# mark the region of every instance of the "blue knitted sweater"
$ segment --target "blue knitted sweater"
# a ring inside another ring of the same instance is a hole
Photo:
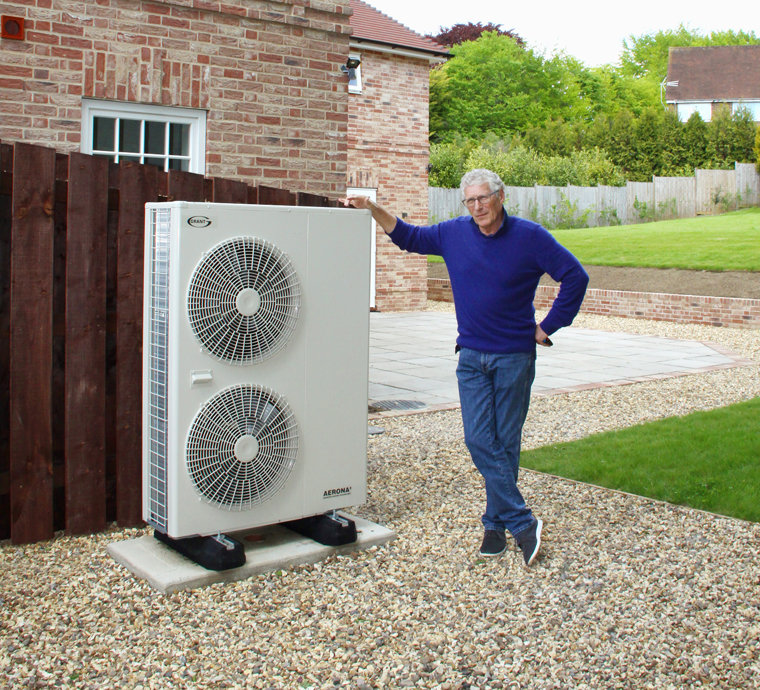
[[[491,353],[529,352],[535,350],[535,313],[533,302],[540,278],[545,272],[562,285],[550,310],[540,325],[548,335],[571,323],[581,306],[589,279],[584,269],[575,257],[557,242],[549,232],[537,223],[516,217],[508,216],[505,211],[503,222],[498,232],[491,236],[484,235],[470,216],[464,216],[426,227],[412,226],[399,219],[389,237],[399,248],[415,253],[441,255],[445,261],[452,287],[459,333],[457,342],[460,346]]]

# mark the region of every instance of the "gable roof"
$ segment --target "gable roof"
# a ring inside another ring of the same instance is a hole
[[[394,47],[421,51],[442,56],[449,55],[448,49],[440,45],[434,41],[417,33],[378,10],[362,0],[350,0],[352,14],[350,18],[351,32],[351,37],[355,39],[369,41]]]
[[[666,101],[717,101],[760,100],[760,44],[740,46],[677,47],[669,48],[667,82],[678,81],[678,86],[666,86]]]

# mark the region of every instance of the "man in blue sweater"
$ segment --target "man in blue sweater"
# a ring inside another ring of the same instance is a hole
[[[506,548],[505,530],[509,531],[522,551],[525,563],[530,566],[540,551],[542,519],[534,517],[517,487],[522,428],[526,418],[535,371],[536,345],[551,346],[550,335],[573,321],[584,298],[589,278],[577,259],[537,223],[507,215],[503,206],[505,195],[503,182],[495,172],[478,168],[463,175],[460,186],[463,202],[470,214],[427,227],[412,226],[395,217],[366,197],[354,196],[342,200],[344,204],[371,210],[374,219],[401,250],[444,257],[452,287],[458,327],[457,348],[459,355],[457,374],[465,440],[473,461],[485,480],[486,508],[482,519],[484,535],[480,550],[481,556],[499,556]],[[544,272],[560,283],[560,290],[547,316],[537,325],[533,305],[536,288]]]

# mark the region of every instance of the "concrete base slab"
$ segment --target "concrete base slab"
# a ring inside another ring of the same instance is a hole
[[[245,545],[246,563],[238,568],[222,571],[208,570],[181,555],[150,535],[109,544],[107,550],[114,559],[139,578],[147,580],[152,587],[165,594],[183,590],[193,589],[214,583],[238,581],[262,573],[320,561],[333,554],[353,552],[389,542],[397,536],[394,532],[382,526],[357,517],[345,515],[356,522],[357,542],[337,547],[325,546],[279,525],[268,526],[231,534]]]

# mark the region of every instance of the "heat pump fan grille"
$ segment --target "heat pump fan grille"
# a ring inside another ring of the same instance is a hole
[[[188,291],[188,310],[191,326],[197,338],[210,353],[227,363],[248,364],[259,362],[276,353],[288,342],[297,321],[300,304],[300,284],[292,263],[286,255],[269,242],[253,237],[239,237],[222,242],[207,253],[195,269]]]
[[[282,488],[294,465],[298,448],[298,431],[295,419],[286,401],[271,390],[251,385],[237,385],[224,390],[211,399],[198,413],[191,426],[186,449],[188,471],[197,491],[208,501],[228,510],[244,510],[260,504],[274,495]]]

